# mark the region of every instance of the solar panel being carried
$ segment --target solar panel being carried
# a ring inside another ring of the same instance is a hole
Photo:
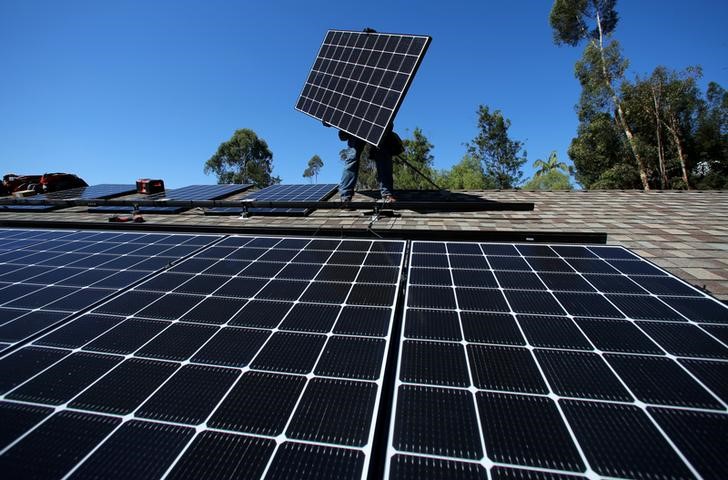
[[[625,478],[727,478],[728,388],[727,307],[620,247],[412,242],[404,319],[393,404],[387,470],[389,478],[486,478],[486,468],[490,468],[490,478],[574,478],[565,474]]]
[[[192,185],[176,189],[172,189],[155,194],[145,195],[138,195],[130,199],[151,200],[157,200],[162,201],[166,199],[171,200],[217,200],[246,190],[253,186],[250,184],[220,184],[216,185]],[[172,214],[180,212],[190,207],[140,206],[141,213]],[[134,207],[126,206],[99,206],[90,208],[87,210],[92,213],[127,213],[132,211]]]
[[[365,478],[370,462],[404,255],[405,241],[384,241],[230,236],[154,277],[0,359],[0,418],[9,420],[0,438],[0,471],[8,477],[135,478],[322,478]]]
[[[335,192],[338,187],[336,184],[303,184],[283,185],[279,184],[263,188],[259,191],[251,193],[245,200],[270,201],[288,201],[292,202],[319,201],[323,201],[327,199]],[[247,209],[250,213],[259,214],[275,214],[298,215],[306,215],[312,211],[310,208],[256,208]],[[239,214],[243,212],[243,209],[239,207],[214,207],[206,210],[206,214]]]
[[[328,30],[296,105],[296,109],[374,145],[378,145],[397,112],[431,40],[429,36],[408,35]]]
[[[75,188],[64,190],[28,197],[30,199],[68,200],[77,199],[107,199],[131,193],[137,190],[135,185],[115,184],[101,184],[91,186]],[[0,210],[5,211],[29,211],[42,212],[54,210],[61,207],[54,205],[0,205]]]

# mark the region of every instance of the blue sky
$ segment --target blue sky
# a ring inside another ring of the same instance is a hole
[[[293,108],[325,32],[329,28],[360,30],[368,26],[383,32],[429,34],[434,40],[394,123],[403,137],[420,126],[433,144],[436,168],[447,168],[461,159],[467,142],[476,134],[476,108],[482,103],[501,110],[512,122],[511,137],[525,141],[529,160],[525,173],[530,176],[532,163],[555,149],[563,160],[578,123],[573,109],[580,88],[573,76],[573,65],[582,48],[555,47],[548,21],[551,1],[472,2],[330,1],[123,1],[107,2],[3,0],[0,4],[0,171],[19,173],[73,171],[92,183],[128,183],[140,177],[160,177],[171,187],[216,181],[202,172],[203,164],[237,128],[251,128],[267,141],[274,154],[274,171],[286,183],[300,183],[308,158],[317,153],[326,162],[318,181],[337,183],[342,169],[337,155],[341,147],[335,132]],[[677,69],[698,64],[704,68],[704,84],[712,79],[728,89],[728,2],[703,0],[685,1],[623,0],[617,5],[621,19],[616,33],[631,64],[629,74],[648,74],[658,63]]]

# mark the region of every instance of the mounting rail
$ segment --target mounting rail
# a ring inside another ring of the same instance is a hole
[[[92,207],[106,206],[151,207],[176,207],[199,208],[232,207],[242,208],[245,212],[255,208],[281,208],[285,209],[294,208],[304,208],[320,210],[347,210],[347,209],[380,211],[385,210],[411,210],[421,212],[470,212],[493,211],[533,211],[534,203],[522,202],[472,201],[436,201],[432,202],[412,201],[385,202],[379,201],[356,201],[352,202],[310,201],[297,202],[285,201],[206,200],[101,199],[34,199],[30,197],[24,198],[0,198],[0,205],[41,205],[63,207],[87,206]]]

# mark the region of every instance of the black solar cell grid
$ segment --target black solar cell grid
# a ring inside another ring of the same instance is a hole
[[[234,478],[260,478],[275,448],[275,440],[211,431],[204,431],[198,435],[173,468],[167,478],[172,479],[201,479]]]
[[[721,425],[728,421],[725,380],[728,373],[728,307],[620,247],[517,244],[467,244],[444,242],[412,242],[399,355],[396,375],[386,474],[391,478],[486,478],[486,466],[491,479],[564,479],[602,476],[633,478],[668,476],[691,478],[697,473],[713,479],[725,471],[725,463],[717,449],[727,447]]]
[[[200,470],[203,463],[218,471],[284,473],[292,466],[297,472],[311,466],[363,475],[370,458],[397,295],[397,286],[404,260],[404,242],[341,241],[258,237],[227,237],[226,241],[203,250],[125,290],[88,312],[79,315],[0,360],[0,404],[41,407],[63,405],[50,421],[67,411],[107,414],[111,422],[123,421],[82,447],[72,463],[54,466],[48,458],[48,471],[62,470],[61,475],[116,477],[122,472],[158,478],[169,471],[174,479]],[[10,444],[29,429],[38,431],[49,422],[47,413],[19,414]],[[6,301],[11,302],[49,288],[58,293],[47,298],[66,298],[61,290],[74,287],[26,283],[23,292],[13,288]],[[122,238],[106,246],[122,259],[136,253],[136,243],[157,238],[141,236]],[[196,459],[195,454],[226,446],[246,451],[244,444],[252,449],[232,466],[226,464],[232,457],[216,454],[214,459]],[[158,258],[177,243],[145,243],[160,248],[148,249],[139,258]],[[325,267],[346,269],[353,274],[344,278],[318,278]],[[17,308],[0,307],[8,323],[15,322]],[[0,459],[21,455],[12,447]],[[98,270],[79,270],[68,278]],[[61,429],[48,435],[67,434]]]
[[[216,200],[242,192],[252,187],[252,184],[219,184],[217,185],[191,185],[179,188],[166,190],[165,192],[147,195],[139,195],[131,197],[131,199],[150,200]],[[157,206],[142,206],[138,208],[143,213],[171,214],[178,213],[189,207]],[[87,209],[91,213],[111,213],[115,212],[122,213],[131,212],[134,207],[120,206],[98,206]]]
[[[338,188],[338,184],[276,184],[264,188],[248,195],[244,200],[257,201],[303,202],[312,202],[323,201],[329,198]],[[257,214],[280,215],[307,215],[313,210],[307,207],[297,208],[266,208],[257,207],[248,209],[249,213]],[[244,211],[242,207],[215,207],[206,209],[206,214],[240,214]]]
[[[30,199],[66,200],[79,199],[106,199],[131,193],[136,191],[136,185],[112,184],[100,184],[91,186],[81,187],[47,193],[34,196]],[[27,211],[44,212],[54,210],[60,207],[53,205],[0,205],[0,210],[5,211]]]
[[[326,34],[296,105],[296,109],[374,145],[379,145],[386,128],[392,121],[411,83],[432,38],[424,36],[330,30]]]
[[[5,273],[4,278],[12,283],[0,283],[0,331],[0,341],[8,346],[0,346],[0,351],[17,344],[100,302],[152,273],[220,238],[213,235],[189,235],[147,234],[112,232],[49,231],[27,235],[37,241],[17,245],[0,258],[0,265]],[[140,252],[154,246],[154,251]],[[14,229],[0,230],[11,233]],[[20,238],[17,234],[10,238]]]
[[[431,263],[426,266],[411,265],[402,302],[397,302],[405,242],[230,236],[151,276],[83,313],[11,307],[13,301],[34,302],[41,290],[58,293],[98,279],[97,270],[64,265],[43,271],[33,269],[47,252],[64,255],[102,243],[125,259],[149,245],[140,259],[159,259],[177,245],[199,248],[212,237],[109,232],[42,232],[40,241],[4,252],[24,255],[4,257],[3,264],[24,272],[20,283],[1,283],[0,327],[30,325],[56,314],[69,317],[43,334],[6,346],[15,350],[0,356],[0,467],[12,477],[18,472],[53,477],[138,475],[203,478],[226,474],[311,477],[377,475],[367,468],[374,454],[385,454],[385,473],[391,478],[483,477],[541,479],[589,477],[724,477],[728,357],[726,307],[658,269],[660,275],[585,272],[574,267],[574,262],[643,262],[625,249],[591,247],[414,242],[408,254]],[[573,273],[536,269],[532,257],[569,265]],[[518,260],[515,269],[494,268],[497,258]],[[396,364],[388,359],[392,334],[399,344]],[[468,275],[486,281],[488,286],[460,286]],[[388,440],[374,434],[387,423],[381,414],[390,415]],[[51,304],[72,296],[47,295]],[[40,312],[38,319],[21,324],[18,320]],[[465,263],[459,257],[477,257],[468,270]],[[6,263],[31,256],[34,263]],[[394,313],[397,303],[403,311],[400,322]],[[0,229],[0,238],[16,233]]]

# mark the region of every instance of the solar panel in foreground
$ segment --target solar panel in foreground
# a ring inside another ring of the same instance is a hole
[[[329,198],[338,188],[338,184],[293,184],[283,185],[279,184],[267,187],[252,193],[246,198],[247,200],[268,201],[304,202],[308,201],[323,201]],[[310,213],[313,209],[305,208],[251,208],[247,211],[254,214],[265,214],[306,215]],[[240,207],[214,207],[206,210],[206,214],[241,214],[244,210]]]
[[[728,308],[620,247],[601,247],[413,242],[410,252],[404,326],[401,338],[386,471],[390,478],[486,478],[489,470],[491,478],[562,478],[566,475],[631,478],[726,478],[728,474],[728,380]]]
[[[43,231],[0,229],[0,344],[0,351],[17,344],[93,305],[219,238],[213,235],[178,235],[134,233],[63,231]]]
[[[363,478],[369,466],[382,384],[406,242],[230,236],[6,356],[0,360],[0,416],[4,424],[0,442],[0,469],[5,477],[102,478]]]
[[[45,332],[19,340],[0,359],[0,470],[5,478],[358,478],[379,476],[380,466],[389,478],[727,478],[728,381],[728,308],[620,247],[384,241],[77,231],[0,230],[0,259],[7,272],[32,280],[35,266],[54,272],[72,268],[72,255],[115,257],[125,264],[102,283],[124,272],[141,275],[88,312],[76,311]],[[399,290],[405,291],[403,321],[397,319]],[[84,266],[80,276],[104,270],[104,263]],[[23,280],[6,284],[52,288],[56,280],[37,285]],[[63,258],[63,265],[43,265],[43,259]],[[31,308],[2,305],[1,313]],[[387,363],[389,349],[397,346],[397,358]],[[406,286],[401,280],[404,264],[408,263]],[[184,260],[169,263],[171,252]]]
[[[296,105],[296,109],[374,145],[379,145],[386,128],[393,120],[410,85],[431,40],[430,36],[425,36],[328,30]]]

